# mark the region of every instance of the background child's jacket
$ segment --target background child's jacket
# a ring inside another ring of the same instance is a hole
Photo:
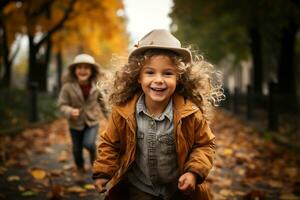
[[[78,130],[82,130],[85,125],[91,126],[95,125],[99,123],[100,112],[101,110],[106,117],[107,111],[104,103],[102,100],[102,96],[95,84],[96,83],[92,82],[92,87],[89,95],[87,99],[85,100],[79,85],[77,81],[72,81],[64,84],[61,90],[58,100],[58,105],[61,112],[68,120],[70,128]],[[80,114],[79,118],[75,120],[70,118],[72,108],[80,109]]]

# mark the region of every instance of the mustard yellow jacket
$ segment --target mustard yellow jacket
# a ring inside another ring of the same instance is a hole
[[[211,199],[211,195],[204,181],[212,167],[214,154],[215,154],[214,136],[210,129],[199,108],[189,101],[184,99],[181,95],[173,94],[174,131],[176,142],[176,149],[178,157],[178,162],[181,174],[190,171],[198,175],[198,180],[196,189],[192,196],[193,199]],[[113,108],[107,128],[101,135],[98,148],[98,156],[93,167],[93,178],[107,178],[110,180],[108,184],[108,190],[111,191],[125,176],[130,164],[135,160],[136,142],[136,130],[137,128],[135,116],[135,107],[139,96],[137,95],[124,106],[117,106]]]

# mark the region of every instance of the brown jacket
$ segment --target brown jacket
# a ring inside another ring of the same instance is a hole
[[[215,151],[214,139],[215,137],[211,131],[207,123],[204,119],[200,110],[194,104],[180,96],[175,94],[173,97],[174,123],[174,132],[176,140],[176,147],[180,171],[182,173],[189,171],[196,173],[198,176],[198,184],[195,191],[192,195],[193,199],[211,199],[211,195],[204,181],[212,167],[212,164]],[[138,94],[124,106],[114,107],[111,114],[107,128],[101,135],[100,142],[98,148],[98,157],[95,162],[93,168],[93,178],[106,178],[110,179],[108,187],[111,191],[115,191],[115,187],[125,175],[130,165],[135,160],[136,142],[136,133],[135,106],[138,99]],[[110,191],[109,195],[113,193]]]
[[[79,85],[77,81],[71,81],[65,83],[62,88],[59,95],[58,101],[58,105],[61,112],[68,120],[70,128],[78,130],[82,130],[86,123],[89,127],[95,125],[99,123],[100,107],[105,117],[106,117],[108,112],[102,99],[101,93],[99,92],[94,83],[92,83],[92,87],[89,94],[87,100],[84,99],[82,92]],[[70,117],[72,108],[76,108],[80,109],[80,114],[79,118],[75,120]]]

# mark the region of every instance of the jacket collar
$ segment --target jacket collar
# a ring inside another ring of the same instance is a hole
[[[191,114],[199,110],[200,109],[191,102],[191,101],[184,99],[184,97],[176,93],[172,96],[173,102],[174,113],[175,117],[177,115],[174,120],[176,121],[181,119],[182,118],[186,117]],[[116,110],[122,117],[126,119],[130,118],[134,118],[134,116],[136,104],[141,94],[142,93],[140,93],[136,95],[129,101],[124,105],[120,106],[116,106]],[[178,118],[177,120],[175,119]]]

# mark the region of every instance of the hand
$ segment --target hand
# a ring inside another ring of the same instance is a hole
[[[101,193],[106,192],[106,188],[105,187],[108,181],[108,179],[100,178],[101,179],[96,179],[94,183],[95,188],[97,191],[97,192]]]
[[[184,174],[180,176],[178,183],[178,189],[182,191],[184,194],[188,195],[192,193],[195,189],[196,185],[196,175],[194,173],[190,172],[188,172],[184,173]]]
[[[71,112],[71,118],[75,120],[79,118],[80,112],[80,110],[76,108],[73,108]]]

